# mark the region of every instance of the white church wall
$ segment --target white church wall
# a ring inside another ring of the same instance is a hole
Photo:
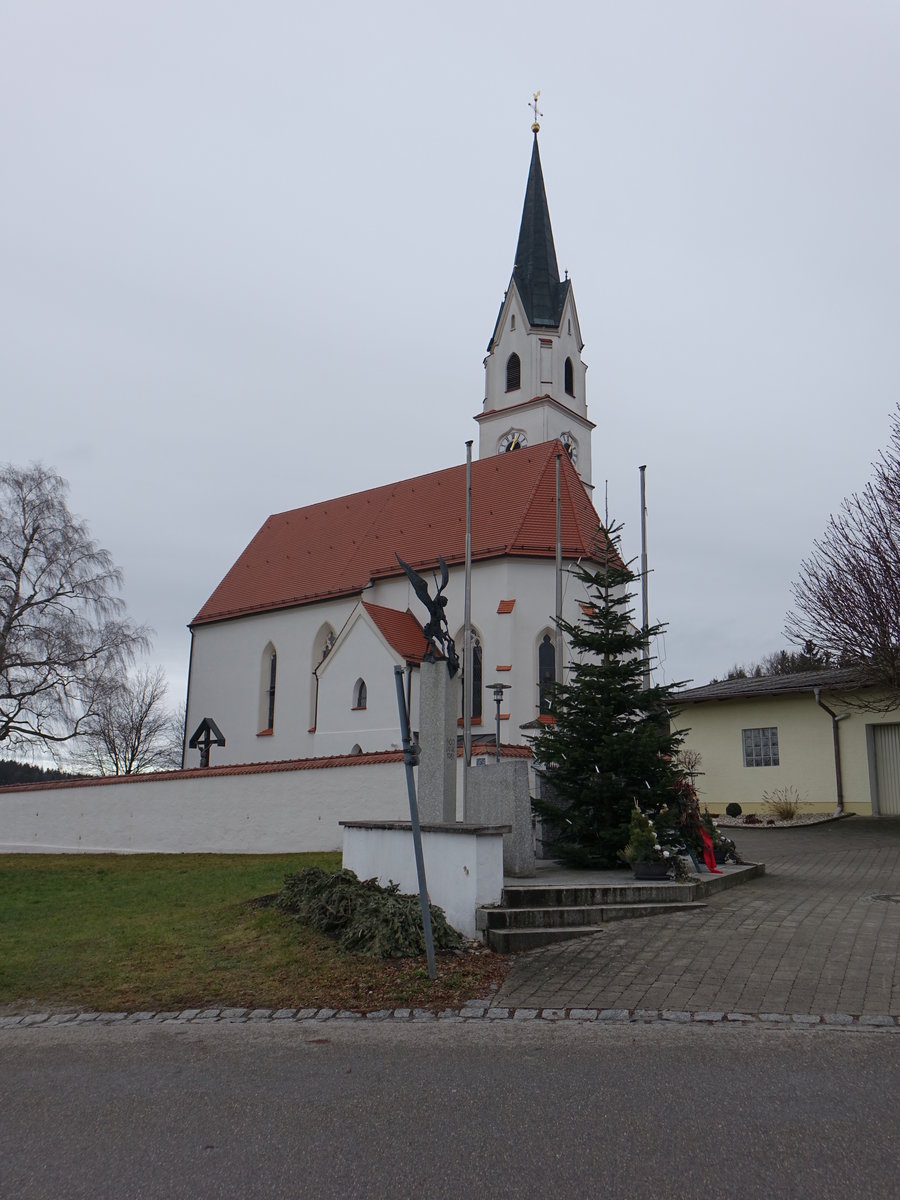
[[[0,788],[0,852],[77,853],[99,852],[122,853],[278,853],[335,850],[341,846],[340,820],[405,820],[410,818],[403,761],[290,770],[265,768],[253,773],[188,772],[153,776],[138,776],[71,785],[36,785],[26,789]]]
[[[326,620],[339,632],[355,602],[350,598],[196,627],[193,634],[187,720],[189,736],[204,717],[213,717],[226,739],[226,747],[213,751],[215,764],[278,761],[315,754],[314,736],[308,732],[314,720],[312,665],[312,650],[317,634]],[[271,734],[262,734],[259,721],[262,655],[269,642],[275,647],[277,658],[275,717]],[[185,750],[185,766],[197,766],[196,751]]]

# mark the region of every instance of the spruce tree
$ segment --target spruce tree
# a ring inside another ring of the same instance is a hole
[[[631,623],[629,606],[633,596],[627,589],[637,578],[617,553],[621,526],[608,530],[604,563],[596,573],[580,568],[574,573],[585,587],[584,618],[577,624],[559,623],[571,649],[567,681],[552,688],[551,710],[556,720],[543,726],[533,743],[534,756],[548,784],[540,800],[533,801],[554,855],[568,865],[601,868],[616,866],[618,853],[628,843],[631,815],[636,805],[651,817],[667,844],[692,843],[697,810],[696,794],[675,758],[685,733],[670,730],[670,715],[674,710],[673,685],[642,687],[645,669],[641,654],[646,641],[663,628],[657,624],[644,633]]]

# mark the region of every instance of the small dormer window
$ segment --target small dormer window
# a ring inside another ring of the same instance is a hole
[[[564,366],[564,383],[566,395],[574,396],[574,376],[572,360],[567,357]]]
[[[516,331],[516,318],[515,314],[512,314],[511,319],[511,326],[510,324],[511,331]]]
[[[519,390],[521,386],[521,366],[519,356],[514,353],[509,356],[506,366],[506,392]]]

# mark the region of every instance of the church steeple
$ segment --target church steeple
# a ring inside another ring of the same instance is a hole
[[[532,153],[512,278],[519,292],[529,324],[533,326],[547,326],[558,327],[570,281],[560,281],[559,272],[541,164],[537,133],[534,132]]]
[[[513,270],[485,358],[486,388],[483,412],[476,417],[480,427],[479,457],[511,451],[526,445],[558,439],[568,452],[587,490],[591,489],[591,432],[595,426],[588,418],[585,395],[586,366],[581,357],[583,344],[570,280],[560,278],[537,138],[538,126],[535,113],[533,145]]]

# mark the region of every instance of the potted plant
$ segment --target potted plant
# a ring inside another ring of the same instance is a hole
[[[668,878],[675,864],[671,850],[663,847],[655,830],[653,822],[635,805],[630,822],[628,843],[619,853],[620,859],[630,865],[635,879],[648,880],[658,880]]]

